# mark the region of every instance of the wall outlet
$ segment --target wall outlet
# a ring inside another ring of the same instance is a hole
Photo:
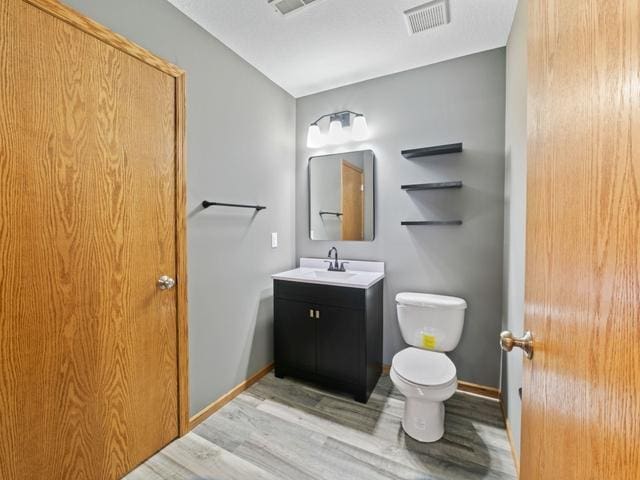
[[[271,232],[271,247],[273,248],[277,248],[278,246],[278,234],[277,232],[273,232],[272,234]]]

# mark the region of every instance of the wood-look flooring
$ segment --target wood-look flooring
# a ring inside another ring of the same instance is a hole
[[[457,392],[446,404],[446,433],[442,440],[429,444],[418,443],[404,433],[400,424],[405,401],[386,375],[381,378],[367,405],[360,404],[346,396],[321,389],[313,385],[291,379],[278,379],[269,374],[208,419],[189,434],[171,444],[127,476],[126,480],[195,479],[309,480],[314,479],[365,480],[392,479],[516,479],[515,470],[499,404],[495,401]]]

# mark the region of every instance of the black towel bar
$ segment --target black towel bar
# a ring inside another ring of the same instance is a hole
[[[212,206],[222,206],[240,208],[247,208],[254,209],[257,211],[263,210],[267,208],[266,206],[255,205],[235,204],[228,203],[212,202],[204,200],[202,203],[203,208],[208,208]]]

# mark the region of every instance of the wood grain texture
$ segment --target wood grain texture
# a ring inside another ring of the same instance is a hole
[[[525,361],[524,371],[521,476],[524,480],[559,479],[637,479],[640,471],[640,348],[640,50],[640,2],[636,0],[609,1],[593,0],[541,0],[529,2],[528,176],[525,328],[534,332],[535,350],[532,361]]]
[[[125,480],[150,479],[241,478],[276,478],[282,480],[342,480],[346,479],[389,480],[431,480],[515,479],[515,472],[498,402],[470,395],[456,394],[446,403],[446,433],[441,441],[428,444],[419,443],[406,436],[401,427],[404,399],[393,386],[388,376],[381,377],[367,405],[357,403],[348,396],[317,388],[310,384],[288,379],[280,380],[269,374],[211,416],[186,437],[180,439],[150,459],[129,475]]]
[[[196,434],[190,433],[179,441],[173,443],[163,450],[161,454],[157,455],[126,477],[129,480],[173,479],[171,480],[183,479],[196,480],[200,479],[249,480],[280,480],[257,466],[215,445]]]
[[[77,12],[73,9],[61,3],[57,0],[22,0],[67,23],[109,45],[173,77],[179,77],[183,75],[184,71],[127,39]]]
[[[184,436],[189,430],[189,379],[188,353],[189,349],[188,338],[188,292],[187,269],[187,224],[186,211],[187,207],[186,168],[186,74],[175,77],[175,96],[176,104],[175,113],[176,175],[176,245],[177,333],[178,349],[178,377],[179,433]]]
[[[499,400],[500,396],[500,391],[496,388],[464,381],[459,380],[457,390],[463,392],[490,398],[495,400]]]
[[[196,427],[225,405],[231,401],[274,369],[274,364],[270,363],[241,383],[203,409],[192,417],[189,422],[189,431],[193,430]]]
[[[363,170],[344,160],[341,163],[341,209],[342,215],[341,222],[341,240],[364,240],[364,177]]]
[[[175,146],[184,118],[177,114],[176,78],[78,29],[73,24],[21,0],[3,0],[0,7],[0,312],[0,478],[17,479],[118,478],[178,435],[178,332],[187,333],[177,325],[177,290],[160,292],[155,285],[160,274],[176,275],[178,194],[176,158],[184,153]]]

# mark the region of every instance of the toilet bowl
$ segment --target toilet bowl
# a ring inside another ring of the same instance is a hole
[[[444,435],[445,401],[455,393],[457,386],[456,366],[443,352],[452,350],[458,343],[461,336],[466,302],[460,298],[418,293],[401,293],[396,296],[399,326],[404,339],[411,346],[399,352],[393,357],[390,373],[390,378],[397,389],[406,397],[402,425],[405,432],[419,442],[433,442],[438,440]]]
[[[456,368],[453,363],[445,354],[409,347],[396,354],[393,359],[390,374],[391,380],[399,391],[406,397],[402,425],[405,432],[414,439],[423,442],[431,442],[436,441],[444,435],[444,402],[454,394],[457,388]]]

